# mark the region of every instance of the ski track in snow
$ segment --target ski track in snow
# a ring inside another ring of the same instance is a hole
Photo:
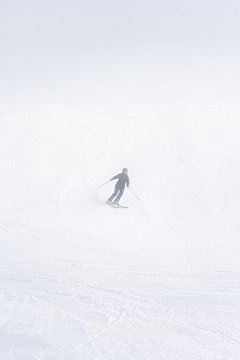
[[[172,108],[167,107],[156,110],[141,109],[128,115],[126,110],[117,114],[103,110],[83,113],[78,109],[71,112],[71,119],[66,121],[57,108],[51,110],[51,121],[46,119],[35,129],[27,117],[22,119],[29,131],[6,126],[4,138],[11,135],[10,145],[5,145],[2,160],[8,159],[2,181],[0,207],[2,211],[0,222],[1,246],[0,281],[0,360],[226,360],[240,360],[240,307],[239,224],[237,220],[239,212],[239,167],[235,149],[240,147],[225,131],[224,120],[220,120],[219,139],[216,135],[215,120],[228,115],[228,109],[192,108],[180,106]],[[131,184],[142,197],[139,203],[127,189],[122,203],[130,205],[126,211],[116,211],[103,203],[114,187],[112,182],[101,189],[97,186],[127,164],[130,169]],[[196,126],[192,125],[193,119],[198,121]],[[20,149],[17,157],[15,148]],[[181,120],[181,127],[176,119]],[[207,121],[202,120],[206,114]]]

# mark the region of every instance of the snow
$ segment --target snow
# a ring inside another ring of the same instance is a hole
[[[0,124],[1,169],[0,204],[1,213],[0,224],[1,287],[0,298],[0,360],[161,360],[238,360],[240,356],[240,275],[239,214],[240,182],[239,107],[232,105],[177,104],[128,104],[93,107],[76,103],[21,105],[1,105],[2,120]],[[119,171],[128,166],[132,188],[142,200],[138,201],[127,189],[121,202],[128,205],[129,209],[114,209],[104,204],[113,189],[113,183],[98,187]]]

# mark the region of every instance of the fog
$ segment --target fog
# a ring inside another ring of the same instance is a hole
[[[237,102],[239,90],[239,14],[240,6],[237,1],[204,1],[200,3],[195,1],[124,1],[120,3],[113,1],[71,1],[67,2],[45,1],[40,2],[22,1],[11,1],[1,3],[0,27],[1,39],[0,38],[1,54],[0,64],[1,72],[1,81],[0,88],[2,101],[49,102],[59,102],[70,101],[94,104],[99,103],[174,102]]]
[[[0,23],[1,70],[0,93],[0,285],[0,360],[171,360],[238,360],[240,352],[239,234],[240,186],[239,60],[239,4],[235,1],[181,1],[124,1],[120,3],[107,1],[47,1],[1,2]],[[130,189],[126,188],[120,203],[128,208],[114,208],[105,202],[113,192],[115,182],[109,180],[127,166],[129,170]]]

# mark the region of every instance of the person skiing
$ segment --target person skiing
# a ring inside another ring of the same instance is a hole
[[[128,188],[130,183],[129,180],[128,174],[128,170],[127,168],[123,168],[122,173],[120,173],[109,180],[112,181],[118,179],[118,180],[115,186],[114,192],[107,201],[108,204],[112,204],[112,203],[117,205],[123,194],[125,189],[125,187],[126,183]]]

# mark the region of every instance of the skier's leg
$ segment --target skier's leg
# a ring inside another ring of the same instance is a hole
[[[124,188],[120,188],[119,191],[118,195],[117,196],[114,201],[115,202],[119,202],[119,201],[121,198],[123,194],[124,190]]]
[[[107,201],[108,202],[112,202],[114,198],[118,195],[119,190],[117,186],[115,186],[114,192]]]

